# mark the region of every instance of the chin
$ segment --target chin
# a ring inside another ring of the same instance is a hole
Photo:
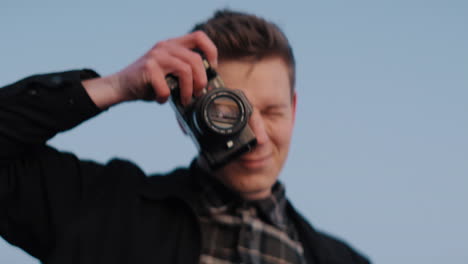
[[[273,172],[270,167],[260,167],[255,164],[253,164],[252,168],[245,168],[245,166],[238,166],[234,163],[227,166],[217,173],[216,177],[220,179],[224,184],[232,190],[239,193],[243,197],[250,199],[259,199],[267,197],[271,193],[271,189],[277,179],[278,174]]]

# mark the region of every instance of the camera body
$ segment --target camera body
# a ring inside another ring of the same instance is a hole
[[[205,160],[211,169],[216,169],[224,165],[230,161],[251,150],[257,143],[255,135],[248,124],[252,111],[252,106],[244,94],[241,90],[226,88],[223,81],[214,69],[210,65],[204,57],[203,62],[206,71],[208,82],[201,96],[193,97],[190,103],[186,106],[181,105],[179,85],[177,78],[172,75],[166,76],[166,81],[171,91],[171,103],[183,128],[190,136],[196,145],[201,155]]]

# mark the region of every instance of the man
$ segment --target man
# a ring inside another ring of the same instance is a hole
[[[205,23],[196,26],[191,34],[158,43],[142,57],[121,71],[110,76],[100,77],[92,71],[84,70],[36,76],[27,78],[0,90],[0,234],[9,242],[18,246],[45,263],[297,263],[368,263],[368,261],[344,243],[316,231],[299,215],[285,197],[283,185],[277,179],[287,157],[294,121],[296,105],[294,56],[286,37],[275,25],[255,16],[225,10],[219,12]],[[160,103],[167,102],[170,92],[164,76],[171,74],[178,77],[182,104],[187,105],[193,95],[198,97],[208,82],[201,56],[194,49],[201,50],[226,83],[227,87],[242,90],[252,105],[253,111],[249,123],[257,139],[255,148],[219,169],[210,170],[199,156],[189,168],[180,168],[166,175],[148,177],[135,165],[127,161],[114,160],[105,165],[79,160],[72,154],[61,153],[45,145],[46,141],[57,133],[72,128],[78,124],[121,102],[133,100],[155,100]]]

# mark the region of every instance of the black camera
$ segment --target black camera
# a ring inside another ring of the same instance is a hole
[[[179,85],[177,78],[172,75],[166,76],[166,81],[171,91],[171,102],[185,131],[189,134],[199,150],[201,155],[206,161],[212,170],[224,165],[230,161],[251,150],[257,143],[256,138],[248,123],[248,121],[252,113],[252,107],[244,94],[241,90],[226,88],[222,80],[215,70],[211,67],[207,60],[203,57],[203,63],[206,71],[208,83],[200,97],[192,97],[191,102],[186,106],[181,105]]]

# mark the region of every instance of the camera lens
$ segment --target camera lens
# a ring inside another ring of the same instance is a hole
[[[217,135],[228,136],[236,133],[243,129],[248,119],[244,102],[238,91],[218,88],[209,91],[205,96],[194,108],[198,109],[194,111],[195,117],[195,124],[198,130],[201,134],[210,133],[213,135]]]
[[[240,117],[240,111],[239,106],[233,98],[225,96],[220,96],[211,101],[207,108],[210,123],[220,129],[231,129],[238,124]]]

